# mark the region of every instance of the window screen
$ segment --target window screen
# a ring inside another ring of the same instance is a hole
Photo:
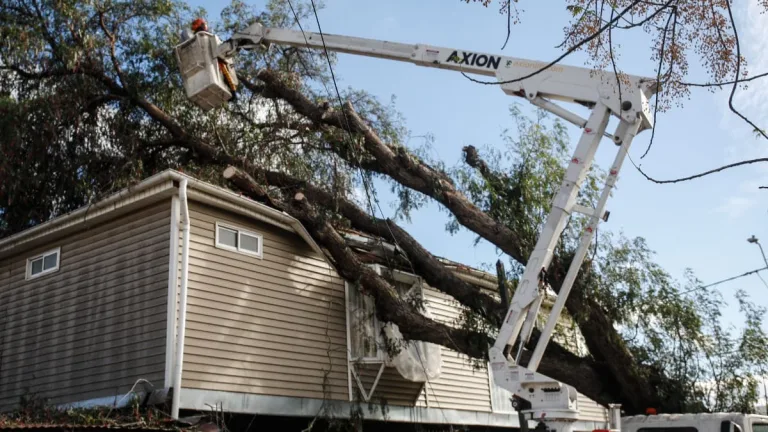
[[[217,223],[216,226],[216,247],[238,252],[262,258],[262,247],[263,239],[262,235],[236,227]]]
[[[258,254],[260,251],[260,238],[246,233],[240,233],[240,243],[239,247],[247,251]]]
[[[223,227],[219,227],[219,243],[222,245],[229,246],[233,248],[237,248],[238,244],[237,243],[237,232]]]

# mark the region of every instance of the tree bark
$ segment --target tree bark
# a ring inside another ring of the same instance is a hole
[[[359,282],[366,292],[374,297],[378,317],[383,321],[397,324],[404,338],[424,341],[442,345],[475,358],[487,359],[487,346],[491,343],[484,334],[451,327],[428,318],[423,315],[401,298],[396,290],[370,267],[362,263],[335,229],[321,215],[302,192],[296,192],[293,199],[287,203],[268,196],[263,188],[248,174],[232,165],[223,172],[224,177],[250,197],[260,201],[267,201],[272,205],[299,220],[317,242],[326,249],[336,263],[337,270],[344,279],[352,283]]]
[[[298,91],[283,84],[275,72],[263,69],[257,76],[275,96],[287,102],[300,114],[316,122],[346,130],[351,133],[362,135],[365,149],[372,155],[381,173],[385,174],[401,184],[429,196],[448,208],[462,225],[494,244],[523,265],[527,260],[521,248],[522,243],[515,233],[471,203],[444,174],[438,172],[411,155],[403,148],[386,145],[378,136],[357,114],[349,103],[345,104],[342,112],[335,112],[318,106]],[[575,292],[567,299],[566,306],[573,316],[589,316],[591,319],[581,319],[577,322],[595,358],[611,365],[607,370],[621,386],[622,402],[633,412],[641,412],[645,407],[655,403],[647,378],[638,367],[630,367],[635,363],[623,340],[598,303],[590,299],[578,300],[579,294]],[[554,258],[549,271],[562,276],[553,279],[553,287],[558,293],[567,267],[560,266]],[[466,161],[479,167],[480,159],[476,157]],[[347,160],[354,165],[355,160]]]
[[[448,208],[464,226],[491,242],[523,264],[526,260],[520,247],[520,241],[512,231],[483,212],[458,191],[447,176],[431,168],[402,149],[389,147],[370,129],[347,103],[344,113],[334,112],[317,106],[300,93],[283,84],[274,72],[263,71],[258,73],[271,97],[284,99],[300,114],[315,122],[348,130],[363,135],[365,147],[377,159],[365,163],[366,169],[372,169],[389,176],[403,185],[430,196]],[[170,116],[157,106],[136,94],[127,91],[115,81],[97,70],[87,69],[80,73],[90,76],[103,84],[112,94],[131,101],[168,130],[174,139],[168,142],[194,150],[203,159],[222,165],[230,164],[242,166],[260,172],[245,161],[231,157],[218,148],[197,139],[186,131]],[[436,323],[408,314],[388,296],[384,295],[375,299],[386,315],[382,317],[397,323],[403,330],[410,325],[414,327],[403,332],[405,337],[444,345],[477,358],[486,358],[485,345],[466,332],[453,334],[444,326],[435,328]],[[569,311],[588,310],[591,319],[578,322],[592,353],[598,361],[611,365],[613,359],[631,360],[631,356],[610,322],[600,310],[587,302],[576,302],[572,294],[567,305]],[[617,361],[607,371],[613,376],[610,380],[622,383],[622,401],[630,412],[637,412],[648,405],[648,388],[638,368],[622,368]],[[360,262],[347,247],[347,252],[333,241],[337,239],[321,226],[314,228],[314,234],[337,247],[332,255],[343,278],[364,275],[370,289],[383,288],[369,272],[358,273]],[[421,269],[433,281],[441,279],[442,272],[430,272],[434,263],[426,251],[419,251],[420,245],[403,235],[404,231],[393,229],[392,240],[412,249],[415,265],[422,265]],[[471,293],[477,296],[477,290],[467,290],[466,284],[440,283],[433,282],[438,290],[442,286],[490,318],[497,307],[481,297],[473,299]],[[295,187],[308,186],[283,174],[261,170],[262,174],[273,182],[298,183]],[[363,218],[357,218],[360,227],[375,228],[374,232],[384,233],[382,221],[367,221]],[[589,383],[576,384],[572,376],[562,380],[581,389]],[[552,268],[555,274],[564,274],[564,270],[553,262]],[[590,396],[603,403],[609,402],[589,390]],[[557,379],[565,374],[552,370],[550,376]],[[559,290],[559,283],[556,277],[553,287]],[[345,113],[350,122],[342,121]],[[563,366],[564,371],[573,370]],[[623,365],[635,364],[631,361]]]
[[[250,175],[231,165],[224,171],[224,175],[234,186],[253,199],[267,202],[301,221],[316,241],[328,251],[342,277],[349,281],[359,281],[364,289],[374,297],[377,307],[377,313],[382,320],[396,323],[406,339],[420,340],[439,344],[478,359],[487,359],[487,350],[492,341],[483,334],[450,327],[426,318],[401,299],[394,288],[369,267],[362,263],[334,228],[322,218],[307,196],[316,196],[316,191],[304,193],[297,191],[290,205],[268,196],[263,188]],[[605,404],[614,402],[617,394],[608,390],[616,388],[606,384],[603,371],[589,359],[581,358],[555,343],[549,344],[539,371],[544,374],[571,385],[595,401]],[[523,362],[527,360],[540,335],[536,330],[523,355]]]

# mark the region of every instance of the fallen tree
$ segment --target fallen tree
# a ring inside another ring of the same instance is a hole
[[[395,220],[377,215],[375,199],[355,200],[355,187],[373,195],[373,180],[388,182],[399,197],[399,210],[406,215],[428,202],[441,206],[452,219],[452,229],[468,230],[510,257],[512,290],[534,242],[552,195],[562,176],[568,142],[563,126],[541,117],[532,122],[512,111],[520,127],[513,146],[518,157],[506,160],[490,149],[484,154],[471,146],[465,148],[463,165],[451,170],[403,145],[404,130],[391,110],[360,90],[344,92],[342,104],[331,103],[318,89],[331,83],[323,54],[290,48],[240,57],[237,67],[244,87],[227,107],[203,115],[185,100],[171,50],[179,31],[193,17],[184,5],[155,0],[87,4],[13,0],[0,5],[4,35],[13,35],[20,43],[0,47],[3,99],[3,180],[2,233],[9,234],[83,204],[165,167],[179,168],[210,181],[219,182],[297,218],[327,253],[344,279],[358,282],[375,300],[379,318],[396,323],[407,339],[434,342],[483,361],[505,310],[497,299],[460,279]],[[706,319],[720,306],[705,293],[682,296],[675,281],[654,264],[642,239],[614,239],[603,233],[601,245],[584,265],[566,305],[589,349],[585,358],[551,342],[539,371],[575,387],[598,403],[622,403],[629,414],[653,407],[666,412],[749,406],[753,366],[767,357],[755,356],[738,363],[704,369],[695,361],[724,355],[720,346],[747,338],[763,340],[758,321],[749,335],[724,336],[717,323]],[[453,297],[471,312],[462,326],[452,327],[430,320],[401,298],[388,282],[363,264],[339,232],[348,226],[396,244],[413,270],[433,287]],[[257,16],[268,25],[289,26],[292,19],[285,7],[273,2],[269,13],[256,14],[237,1],[225,10],[219,31],[232,31]],[[558,292],[579,232],[579,220],[570,223],[549,269],[551,287]],[[710,376],[736,385],[723,387],[715,405],[693,383]],[[600,172],[591,172],[582,201],[594,200]],[[635,270],[617,271],[629,262],[638,266]]]

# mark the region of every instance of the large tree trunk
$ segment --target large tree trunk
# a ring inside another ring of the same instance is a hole
[[[288,87],[272,71],[262,71],[259,75],[269,96],[285,100],[300,114],[320,126],[342,128],[362,136],[365,149],[371,157],[365,160],[345,159],[351,164],[384,174],[403,185],[433,198],[452,212],[462,225],[478,234],[524,264],[526,255],[516,234],[472,204],[454,185],[446,175],[430,167],[401,148],[387,145],[366,125],[348,103],[345,108],[349,123],[341,121],[343,114],[312,103],[300,93]],[[590,318],[577,321],[595,360],[581,359],[552,344],[541,366],[541,372],[574,386],[591,398],[601,403],[622,402],[629,412],[638,412],[654,401],[647,379],[635,364],[610,321],[594,302],[580,300],[573,294],[567,303],[568,311],[587,311]],[[306,225],[315,239],[329,251],[341,275],[348,280],[359,280],[374,296],[382,319],[397,323],[406,338],[436,343],[477,358],[485,358],[489,341],[485,336],[446,326],[425,318],[403,303],[388,284],[364,266],[331,226],[317,218],[317,211],[304,199],[293,200],[289,203],[277,202],[258,189],[258,183],[251,180],[251,195],[292,214]],[[234,158],[217,147],[200,140],[186,131],[169,114],[92,66],[61,73],[86,75],[101,83],[109,94],[132,103],[165,128],[173,138],[147,145],[179,146],[192,150],[203,161],[223,166],[230,165],[241,166],[266,180],[266,184],[289,184],[298,190],[308,190],[320,200],[330,198],[314,192],[322,191],[284,174],[253,167],[248,161]],[[458,279],[403,230],[388,221],[368,217],[358,209],[342,205],[343,215],[360,229],[387,237],[405,250],[418,272],[432,285],[455,297],[461,302],[494,322],[502,311],[499,303]],[[554,259],[552,274],[564,276],[564,266]],[[347,149],[334,148],[340,155],[349,157]],[[561,279],[557,276],[553,279],[557,288]]]
[[[363,136],[363,144],[370,157],[364,167],[386,175],[404,186],[425,194],[449,209],[462,225],[490,242],[524,265],[527,260],[527,256],[516,233],[475,206],[458,190],[447,176],[429,166],[400,147],[386,145],[376,134],[357,114],[348,102],[343,108],[344,112],[335,112],[314,103],[298,91],[285,85],[274,71],[263,70],[257,75],[272,95],[286,101],[299,113],[317,123],[342,129]],[[579,295],[579,288],[575,289],[566,302],[566,307],[573,317],[589,317],[577,319],[577,323],[595,360],[607,366],[603,372],[610,374],[610,380],[619,384],[620,400],[628,412],[643,412],[648,406],[658,406],[659,402],[644,370],[637,366],[626,345],[611,321],[596,301]],[[566,263],[554,256],[548,272],[553,275],[552,282],[553,287],[557,293],[568,268]],[[333,149],[343,157],[347,154],[347,149],[337,147]],[[346,159],[351,165],[359,164],[358,160]],[[478,163],[478,159],[467,163]]]
[[[361,261],[335,229],[320,215],[309,197],[315,198],[318,191],[314,188],[306,194],[298,190],[289,204],[267,195],[263,187],[256,182],[252,176],[231,165],[224,172],[224,176],[237,188],[253,199],[266,202],[298,219],[308,230],[310,234],[329,254],[334,261],[339,272],[346,280],[359,282],[366,291],[374,297],[377,308],[377,314],[383,321],[396,323],[406,339],[420,340],[439,344],[478,359],[487,359],[488,349],[492,342],[483,334],[450,327],[426,318],[399,297],[395,289],[375,272]],[[551,343],[545,353],[544,360],[539,368],[540,372],[573,386],[581,392],[599,403],[606,404],[615,402],[618,392],[598,365],[589,359],[581,358],[555,343]],[[527,361],[538,338],[538,332],[535,332],[521,360]],[[455,279],[466,284],[440,264],[443,270],[433,269],[435,273],[444,274],[450,280]],[[356,206],[348,201],[346,206]],[[477,295],[485,295],[473,289]],[[446,286],[439,282],[435,285]],[[498,308],[498,302],[493,308]]]

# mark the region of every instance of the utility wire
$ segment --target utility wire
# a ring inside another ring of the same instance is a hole
[[[757,163],[762,162],[768,162],[768,158],[759,158],[740,161],[696,174],[671,180],[659,180],[651,177],[642,170],[634,161],[629,153],[627,155],[634,166],[646,179],[654,183],[661,184],[679,183],[680,182],[687,181],[702,177],[735,167]]]
[[[741,69],[741,59],[740,42],[736,25],[732,12],[730,1],[726,1],[726,6],[733,30],[733,34],[735,39],[736,55],[736,66],[735,77],[729,98],[729,107],[732,112],[736,114],[753,127],[755,131],[759,132],[764,138],[768,139],[768,135],[763,130],[759,128],[750,120],[733,107],[733,99],[737,88],[740,81],[739,76]]]
[[[680,82],[676,82],[679,84],[684,86],[697,87],[719,87],[725,85],[731,85],[737,83],[743,83],[766,77],[768,76],[768,72],[764,72],[753,76],[740,79],[732,81],[728,81],[715,83],[702,83]]]
[[[351,127],[345,111],[343,108],[343,103],[335,77],[327,48],[325,43],[324,36],[319,19],[314,0],[310,0],[318,28],[318,32],[320,35],[325,55],[328,62],[329,68],[336,93],[345,121],[347,128],[347,133],[351,139]],[[387,219],[384,214],[377,199],[374,197],[373,201],[376,205],[384,221],[397,248],[401,249]],[[362,168],[359,167],[366,191],[367,197],[373,213],[375,214],[371,200],[371,196],[368,190],[367,180]],[[448,422],[447,417],[440,404],[437,398],[435,400],[438,409],[443,416],[447,424]],[[407,260],[413,273],[417,274],[410,260]],[[453,429],[451,424],[451,429]]]
[[[761,271],[768,270],[768,267],[764,267],[762,268],[746,272],[742,274],[725,279],[706,285],[687,290],[679,293],[682,294],[686,294],[695,291],[705,289],[711,287],[740,278],[748,276],[753,274],[757,274]]]
[[[318,32],[320,35],[325,55],[328,62],[329,68],[338,100],[345,120],[347,136],[351,139],[351,127],[346,112],[343,108],[343,102],[339,91],[326,45],[324,39],[324,34],[321,28],[318,14],[315,5],[314,0],[310,0],[318,28]],[[358,167],[360,171],[364,187],[366,191],[369,206],[374,216],[376,212],[373,203],[375,203],[388,230],[390,235],[398,249],[401,249],[384,213],[377,198],[371,198],[371,192],[368,188],[373,189],[368,183],[362,168]],[[418,274],[409,259],[407,260],[411,268],[413,274]],[[354,146],[349,147],[354,149]]]
[[[756,273],[756,274],[761,281],[764,285],[764,287],[765,285],[767,289],[768,288],[768,284],[759,273]]]
[[[541,68],[529,74],[519,78],[503,81],[486,81],[478,80],[469,76],[462,72],[463,76],[473,82],[485,85],[499,85],[512,83],[522,81],[532,77],[554,66],[577,50],[597,37],[622,17],[643,0],[635,0],[633,3],[623,10],[612,20],[607,23],[596,32],[582,40],[557,58]],[[669,0],[665,6],[667,6],[675,0]]]
[[[670,13],[664,28],[662,37],[657,74],[657,86],[661,79],[662,69],[666,43],[666,38],[669,26],[673,13]],[[662,92],[658,91],[654,101],[653,124],[650,141],[645,151],[641,157],[642,160],[649,152],[653,144],[655,135],[659,102],[662,96]],[[676,16],[676,8],[674,13]]]

